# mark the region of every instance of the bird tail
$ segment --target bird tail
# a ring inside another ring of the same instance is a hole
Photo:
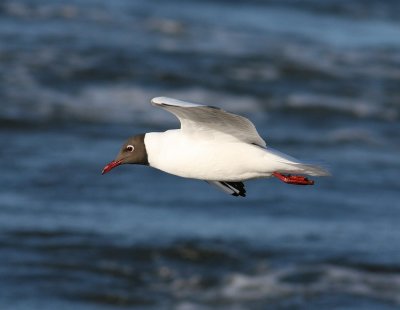
[[[330,172],[325,168],[320,165],[299,160],[291,156],[271,148],[266,148],[266,152],[274,156],[277,161],[285,165],[284,169],[280,169],[276,172],[287,173],[293,173],[304,174],[312,176],[331,176]]]
[[[289,172],[293,173],[297,173],[304,174],[312,176],[329,176],[331,175],[329,171],[323,167],[318,165],[307,163],[292,163],[294,164],[289,164],[295,168]]]

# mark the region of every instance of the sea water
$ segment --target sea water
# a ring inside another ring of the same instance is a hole
[[[398,309],[400,305],[400,121],[400,7],[398,1],[319,1],[315,0],[281,1],[96,1],[4,0],[0,5],[0,309]],[[173,116],[149,105],[150,98],[163,95],[217,106],[252,119],[268,145],[298,158],[317,162],[328,167],[332,177],[315,178],[315,186],[291,186],[272,178],[246,182],[247,198],[236,198],[217,191],[204,182],[179,178],[142,166],[121,166],[103,177],[100,173],[105,164],[113,159],[125,138],[138,133],[176,128],[180,125]]]

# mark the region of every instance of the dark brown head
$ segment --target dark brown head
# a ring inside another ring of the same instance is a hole
[[[123,145],[120,151],[115,160],[111,162],[105,166],[102,172],[104,174],[116,167],[123,164],[135,164],[148,165],[148,160],[147,153],[144,141],[145,134],[141,134],[132,137],[127,140]]]

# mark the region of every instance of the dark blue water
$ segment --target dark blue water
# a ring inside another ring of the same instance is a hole
[[[6,0],[0,3],[0,309],[382,309],[398,309],[400,305],[400,52],[400,6],[398,1],[319,1],[315,0],[249,1],[95,1]],[[177,121],[167,113],[149,105],[150,98],[161,95],[215,105],[251,118],[269,145],[293,156],[325,163],[334,176],[318,179],[313,187],[288,186],[275,179],[248,182],[246,199],[227,196],[201,181],[185,180],[145,167],[121,167],[104,176],[99,175],[103,166],[114,158],[122,142],[133,134],[150,131],[159,131],[178,126]]]

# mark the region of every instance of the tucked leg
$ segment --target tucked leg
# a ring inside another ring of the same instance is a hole
[[[313,185],[314,183],[314,181],[307,178],[303,176],[291,175],[290,174],[286,175],[282,174],[278,172],[274,172],[273,175],[274,176],[284,182],[289,184],[300,185]]]

